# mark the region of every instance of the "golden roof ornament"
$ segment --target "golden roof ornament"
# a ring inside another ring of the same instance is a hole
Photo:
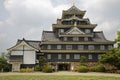
[[[75,21],[74,23],[74,27],[76,27],[77,26],[77,22]]]
[[[75,3],[73,1],[73,6],[75,6]]]
[[[76,17],[74,13],[73,19],[76,19],[74,18]]]

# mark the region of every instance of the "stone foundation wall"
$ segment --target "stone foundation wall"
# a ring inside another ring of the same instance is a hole
[[[68,62],[70,63],[66,62],[64,63],[62,62],[61,64],[66,64],[70,64],[70,71],[76,71],[79,66],[80,66],[80,62]],[[98,65],[100,63],[96,62],[89,62],[85,64],[88,65],[89,70],[90,69],[94,66]],[[52,62],[49,62],[48,65],[51,65],[53,68],[58,69],[58,63],[59,65],[60,63],[61,62],[56,63]]]
[[[98,65],[100,63],[96,62],[89,62],[85,64],[89,67],[87,68],[91,69],[93,67]],[[71,67],[74,67],[73,71],[76,71],[79,66],[80,66],[80,62],[71,62]],[[72,70],[72,69],[71,68],[71,70]]]

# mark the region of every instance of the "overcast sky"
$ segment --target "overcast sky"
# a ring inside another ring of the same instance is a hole
[[[74,2],[79,9],[84,10],[86,10],[87,11],[85,17],[90,19],[91,23],[96,24],[98,24],[97,28],[94,30],[101,30],[104,32],[105,36],[108,40],[114,40],[117,35],[116,33],[119,29],[120,31],[120,0],[0,0],[0,53],[3,52],[7,51],[5,50],[15,45],[17,41],[17,39],[22,39],[23,37],[26,39],[35,40],[39,40],[41,39],[41,35],[43,30],[52,30],[52,24],[55,23],[57,18],[61,18],[62,12],[62,10],[65,10],[71,7]]]

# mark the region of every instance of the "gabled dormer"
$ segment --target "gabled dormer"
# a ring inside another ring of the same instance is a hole
[[[62,19],[70,18],[71,16],[75,15],[80,18],[84,18],[82,17],[84,16],[86,11],[83,11],[79,9],[74,5],[72,7],[67,10],[64,10],[62,15]]]
[[[85,34],[85,33],[76,27],[72,27],[71,29],[64,33],[67,34],[72,34],[70,35],[75,34]]]
[[[77,22],[75,22],[74,25],[75,26],[73,26],[66,31],[62,33],[59,33],[58,36],[61,37],[84,37],[82,38],[87,37],[93,37],[93,35],[89,29],[87,29],[84,31],[77,27]],[[88,32],[88,30],[89,30],[89,31]]]

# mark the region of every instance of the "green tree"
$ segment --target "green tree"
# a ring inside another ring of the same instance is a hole
[[[104,64],[106,64],[106,63],[114,66],[118,68],[119,70],[120,68],[120,31],[118,31],[117,34],[118,35],[116,39],[115,40],[118,45],[118,47],[117,48],[113,48],[112,51],[109,52],[101,56],[100,62]]]
[[[102,55],[100,61],[101,63],[106,64],[106,63],[114,66],[118,68],[119,70],[120,68],[120,50],[117,48],[113,48],[112,51],[111,51],[107,53]]]
[[[119,50],[120,48],[120,31],[118,31],[117,34],[118,35],[116,39],[114,40],[117,42]]]
[[[8,71],[6,72],[10,71],[10,66],[8,62],[7,61],[8,57],[9,59],[9,53],[7,53],[3,52],[2,54],[1,52],[0,61],[0,71],[4,72]]]
[[[6,59],[2,57],[0,57],[0,71],[2,72],[10,70],[9,69],[9,64],[8,64]]]
[[[39,65],[40,67],[44,67],[45,64],[46,66],[47,60],[44,56],[40,56],[39,59]]]
[[[81,56],[80,61],[80,65],[82,65],[86,66],[87,58],[85,56]]]

